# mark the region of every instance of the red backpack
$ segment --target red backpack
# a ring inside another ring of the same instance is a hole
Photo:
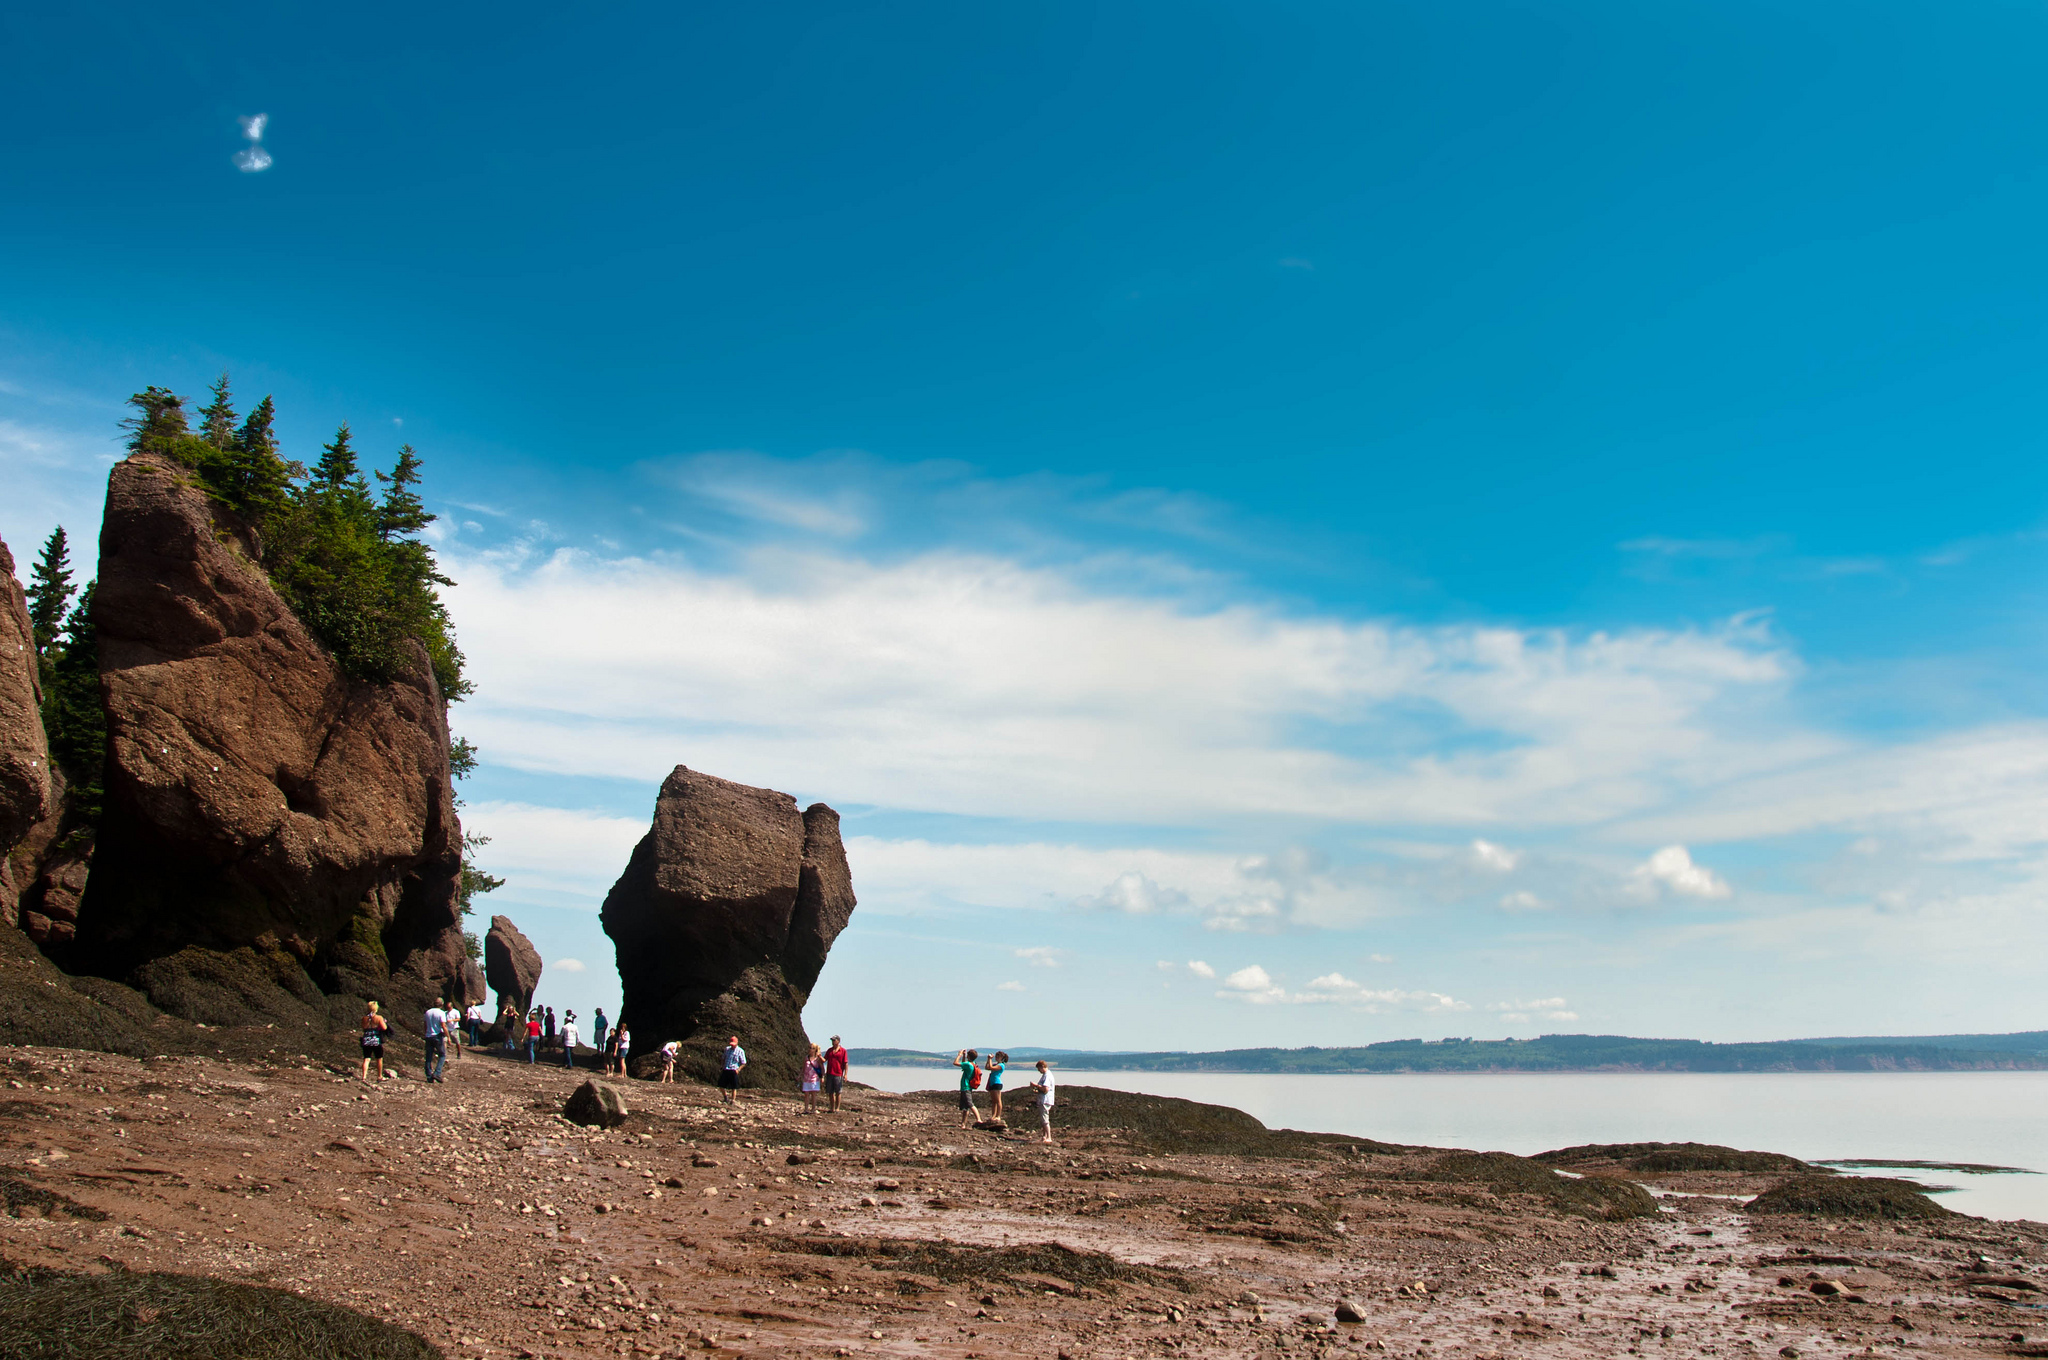
[[[975,1067],[971,1071],[970,1089],[978,1090],[982,1088],[984,1075],[981,1068]]]

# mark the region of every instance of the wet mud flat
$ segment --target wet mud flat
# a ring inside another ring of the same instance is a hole
[[[403,1077],[368,1088],[340,1065],[298,1055],[141,1058],[19,1047],[0,1057],[0,1355],[149,1355],[120,1340],[45,1337],[53,1317],[113,1319],[131,1336],[161,1334],[194,1275],[248,1289],[236,1305],[260,1310],[262,1297],[346,1311],[369,1348],[288,1353],[541,1357],[728,1355],[831,1357],[1324,1357],[2048,1355],[2048,1227],[1952,1216],[1903,1183],[1870,1187],[1772,1154],[1680,1144],[1564,1149],[1537,1160],[1266,1129],[1237,1110],[1074,1085],[1064,1088],[1051,1148],[1014,1129],[961,1129],[951,1095],[854,1091],[841,1115],[804,1117],[797,1097],[751,1092],[730,1108],[705,1086],[622,1083],[632,1113],[619,1129],[582,1129],[559,1113],[583,1074],[470,1052],[439,1086]],[[1747,1196],[1775,1197],[1781,1213],[1746,1210]]]

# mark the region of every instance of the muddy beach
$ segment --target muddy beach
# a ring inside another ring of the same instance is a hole
[[[1016,1131],[960,1130],[950,1097],[855,1091],[841,1116],[804,1117],[798,1097],[751,1092],[727,1109],[708,1086],[625,1083],[630,1117],[609,1132],[572,1125],[559,1113],[581,1074],[468,1052],[439,1087],[403,1077],[367,1088],[338,1064],[295,1056],[143,1058],[26,1047],[8,1053],[0,1086],[0,1171],[8,1190],[0,1247],[12,1269],[5,1320],[34,1319],[38,1292],[78,1276],[172,1272],[241,1281],[344,1307],[416,1334],[448,1357],[738,1356],[1253,1356],[2048,1355],[2048,1228],[1918,1212],[1911,1201],[1745,1213],[1741,1197],[1822,1181],[1786,1159],[1717,1160],[1715,1150],[1570,1149],[1551,1170],[1537,1162],[1267,1130],[1235,1110],[1066,1086],[1056,1144],[1045,1148]],[[57,1355],[11,1325],[0,1354]]]

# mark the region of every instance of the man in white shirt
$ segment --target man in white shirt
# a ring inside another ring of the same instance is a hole
[[[452,1001],[445,1006],[443,1013],[443,1031],[449,1050],[453,1057],[458,1058],[462,1057],[462,1016],[460,1011]]]
[[[1055,1098],[1055,1080],[1045,1059],[1035,1062],[1037,1078],[1029,1087],[1037,1096],[1036,1104],[1043,1132],[1042,1142],[1048,1144],[1053,1142],[1050,1120]]]
[[[560,1032],[563,1049],[563,1067],[574,1069],[574,1049],[577,1043],[577,1031],[575,1021],[575,1011],[566,1011]]]
[[[440,1083],[446,1060],[446,1018],[445,1003],[438,1000],[426,1010],[424,1018],[425,1049],[424,1078],[427,1083]]]
[[[485,1026],[485,1015],[481,1002],[472,1002],[467,1009],[465,1016],[469,1030],[469,1043],[472,1048],[478,1046],[482,1030]]]

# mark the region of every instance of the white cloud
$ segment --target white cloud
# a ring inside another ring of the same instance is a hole
[[[477,863],[523,890],[533,888],[564,894],[594,909],[623,870],[634,846],[648,832],[649,822],[575,809],[551,808],[516,802],[482,801],[462,808],[464,830],[490,837],[490,844],[476,852]]]
[[[1016,981],[1005,981],[997,985],[996,990],[1003,992],[1021,993],[1027,990],[1023,983]]]
[[[1498,873],[1511,872],[1521,860],[1519,854],[1495,843],[1482,839],[1475,839],[1470,846],[1472,859],[1480,868]]]
[[[1521,890],[1504,895],[1500,900],[1500,905],[1503,909],[1511,911],[1527,911],[1544,909],[1545,903],[1538,896],[1525,890]]]
[[[238,118],[244,137],[253,142],[260,142],[267,128],[268,114],[260,113],[255,115]]]
[[[1724,899],[1731,895],[1732,890],[1724,880],[1710,870],[1695,863],[1684,845],[1672,845],[1659,850],[1632,872],[1633,882],[1645,896],[1654,896],[1659,885],[1678,895],[1704,899]]]
[[[1188,895],[1177,889],[1164,889],[1144,873],[1133,870],[1120,875],[1099,893],[1077,899],[1076,904],[1082,908],[1118,911],[1133,914],[1150,914],[1164,910],[1184,909],[1188,904]]]
[[[550,967],[560,972],[579,974],[588,970],[586,964],[580,960],[573,958],[563,958],[555,961]]]
[[[1205,979],[1212,979],[1216,977],[1216,971],[1212,966],[1205,962],[1197,960],[1192,960],[1187,963],[1188,970],[1196,976]]]
[[[1068,954],[1067,950],[1044,946],[1015,948],[1012,955],[1033,967],[1055,968],[1059,967]]]
[[[1368,961],[1373,963],[1386,964],[1396,961],[1393,956],[1379,953],[1375,953],[1368,956]]]
[[[1104,593],[1085,574],[942,550],[880,565],[844,557],[759,548],[731,575],[645,559],[603,560],[566,549],[540,559],[449,552],[450,598],[479,687],[463,722],[498,763],[544,772],[656,779],[679,759],[757,784],[832,789],[834,800],[965,815],[1225,825],[1247,816],[1395,825],[1591,823],[1654,810],[1675,791],[1789,765],[1840,745],[1783,727],[1763,711],[1797,669],[1758,627],[1587,635],[1465,626],[1406,628],[1248,606],[1198,607],[1158,596]],[[1438,715],[1446,732],[1492,738],[1452,754],[1410,749],[1408,714],[1419,704]],[[1304,722],[1342,730],[1342,751],[1294,736]],[[1267,913],[1253,902],[1223,917],[1249,921]],[[1137,868],[1124,863],[1083,892]]]
[[[1336,990],[1362,990],[1362,984],[1346,978],[1339,973],[1333,972],[1311,980],[1308,986],[1311,990],[1331,991]]]
[[[1224,986],[1229,989],[1244,992],[1259,992],[1273,989],[1272,980],[1263,968],[1257,965],[1250,965],[1233,972],[1224,979]]]

